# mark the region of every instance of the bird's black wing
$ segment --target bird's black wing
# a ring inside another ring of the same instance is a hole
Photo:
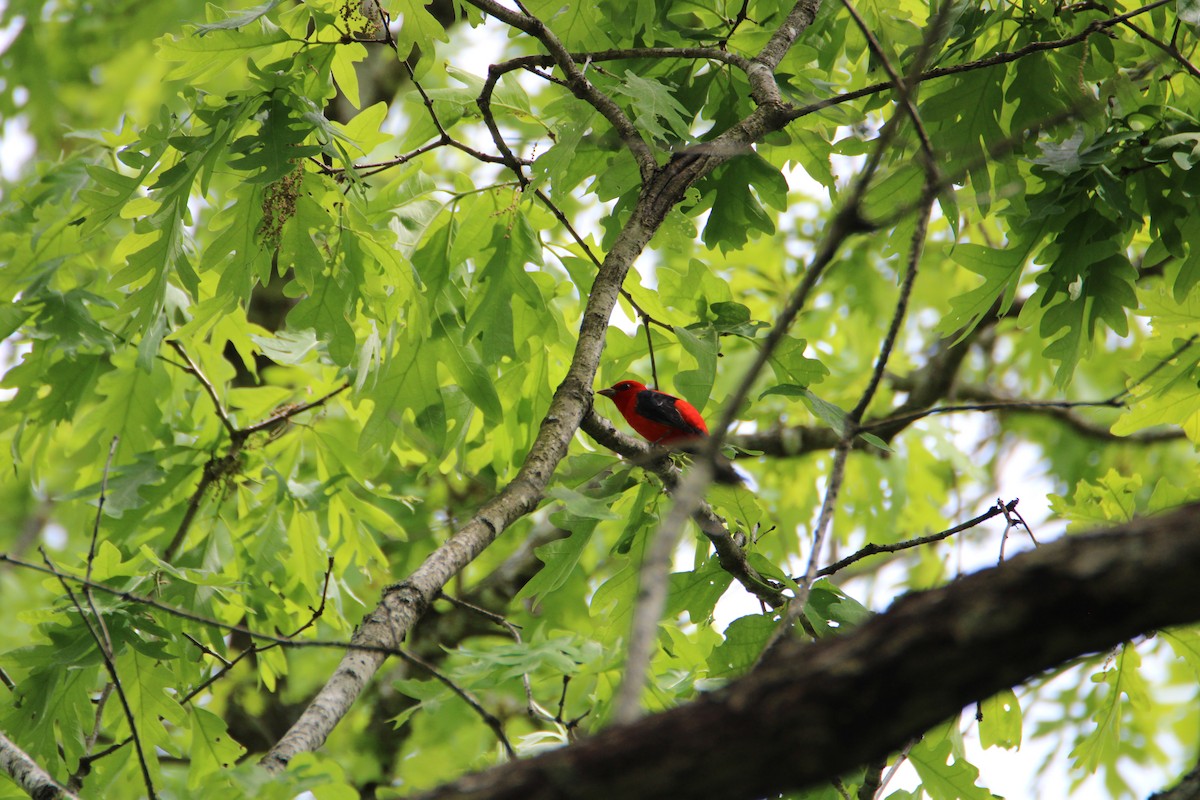
[[[684,419],[675,404],[676,398],[654,390],[646,389],[637,394],[635,404],[635,412],[648,419],[695,436],[703,436],[705,432]]]

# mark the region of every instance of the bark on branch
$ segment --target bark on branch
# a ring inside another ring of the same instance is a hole
[[[1200,593],[1195,591],[1195,576],[1200,563],[1200,503],[1168,514],[1134,521],[1103,532],[1064,538],[938,589],[900,598],[891,608],[851,632],[813,644],[784,641],[756,672],[689,704],[625,726],[612,727],[578,744],[461,779],[419,797],[423,800],[570,800],[704,797],[713,800],[747,800],[811,786],[887,755],[968,705],[1080,655],[1103,651],[1142,633],[1200,620]]]
[[[13,781],[34,800],[56,800],[60,798],[76,800],[76,796],[56,781],[31,758],[0,732],[0,769],[12,777]]]

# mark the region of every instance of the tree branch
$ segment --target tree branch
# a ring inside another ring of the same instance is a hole
[[[636,127],[616,102],[599,90],[589,81],[554,33],[539,19],[528,14],[511,11],[493,0],[465,0],[475,7],[528,34],[536,39],[544,46],[566,77],[566,85],[575,95],[589,104],[606,118],[629,149],[639,167],[643,180],[648,180],[657,168],[657,163],[649,146]],[[493,136],[502,153],[506,148],[497,130],[493,130]],[[492,80],[492,67],[489,71],[489,80]],[[518,176],[524,184],[523,176]],[[486,110],[481,103],[481,110]]]
[[[58,800],[64,798],[71,800],[78,800],[76,796],[55,780],[2,732],[0,732],[0,769],[7,773],[20,788],[36,800]]]
[[[1200,562],[1200,505],[1192,504],[1167,515],[1135,520],[1104,532],[1067,537],[935,590],[906,596],[853,631],[812,644],[786,640],[756,672],[688,704],[626,726],[615,726],[577,744],[467,777],[420,796],[418,800],[607,800],[702,796],[710,800],[746,800],[811,786],[883,757],[970,704],[1080,655],[1103,651],[1146,632],[1200,620],[1200,593],[1195,592],[1195,564]]]
[[[714,513],[709,505],[701,499],[691,518],[713,546],[722,568],[731,575],[749,592],[770,607],[778,607],[783,601],[780,588],[766,580],[748,563],[745,553],[728,530],[724,521]],[[606,419],[592,412],[584,418],[580,428],[599,444],[619,454],[659,477],[668,492],[675,492],[681,480],[681,472],[664,451],[620,432]]]
[[[1015,509],[1018,501],[1014,500],[1006,504],[998,503],[987,511],[967,521],[938,533],[913,538],[899,542],[881,545],[873,543],[869,543],[851,555],[816,571],[815,577],[823,577],[834,574],[859,561],[874,555],[886,553],[894,553],[943,540],[963,531],[976,526],[994,517],[1003,515]]]
[[[1129,12],[1093,22],[1078,34],[1055,40],[1031,43],[1010,52],[1003,52],[965,63],[924,71],[907,81],[912,85],[934,79],[1010,63],[1036,53],[1065,48],[1085,41],[1097,33],[1121,24],[1127,20],[1168,4],[1172,0],[1153,0],[1155,1]],[[880,82],[802,106],[792,107],[788,112],[790,119],[795,120],[824,109],[885,91],[894,87],[890,80]]]

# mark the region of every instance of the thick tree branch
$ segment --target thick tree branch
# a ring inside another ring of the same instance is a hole
[[[1197,800],[1200,796],[1200,766],[1196,766],[1181,778],[1177,784],[1171,788],[1162,792],[1158,792],[1150,796],[1148,800]]]
[[[76,800],[76,796],[57,782],[30,757],[13,743],[4,733],[0,731],[0,769],[12,777],[13,781],[34,800],[57,800],[61,798]]]
[[[1104,532],[1064,538],[938,589],[908,596],[851,632],[812,644],[786,640],[756,672],[687,705],[624,726],[614,727],[569,747],[467,777],[421,796],[421,800],[584,800],[619,797],[625,800],[695,796],[716,800],[746,800],[813,785],[883,757],[970,704],[1081,655],[1103,651],[1142,633],[1200,620],[1200,593],[1195,592],[1195,572],[1200,560],[1200,505],[1192,504],[1168,515],[1136,520]]]

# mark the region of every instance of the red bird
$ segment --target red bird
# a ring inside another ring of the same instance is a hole
[[[598,393],[611,399],[632,428],[651,443],[658,445],[672,445],[686,452],[698,453],[697,442],[708,435],[707,425],[698,411],[687,401],[649,388],[635,380],[623,380]],[[738,486],[743,480],[728,459],[718,453],[715,464],[715,481]]]
[[[685,440],[692,440],[707,436],[708,430],[705,422],[698,411],[687,401],[649,388],[636,380],[623,380],[606,389],[602,389],[598,393],[611,399],[632,428],[653,444],[668,444]]]

